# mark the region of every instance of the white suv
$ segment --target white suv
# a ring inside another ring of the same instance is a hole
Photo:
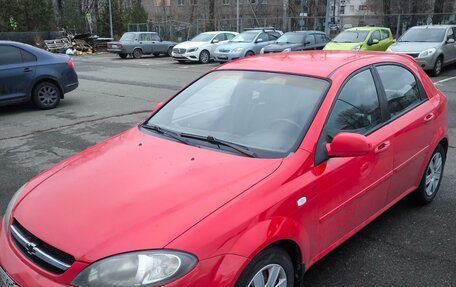
[[[214,31],[212,32],[205,32],[200,34],[189,41],[184,42],[177,45],[173,48],[172,55],[173,58],[182,63],[188,61],[198,61],[201,63],[208,63],[213,57],[214,52],[217,46],[227,42],[239,33],[227,31]]]

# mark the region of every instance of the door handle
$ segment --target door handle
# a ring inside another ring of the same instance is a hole
[[[427,122],[428,122],[434,119],[434,117],[435,117],[433,113],[431,113],[427,114],[424,118],[424,121]]]
[[[378,154],[384,152],[388,150],[391,144],[390,141],[386,141],[378,145],[375,149],[375,154]]]
[[[32,68],[24,68],[24,72],[28,73],[26,72],[32,72]]]
[[[139,44],[143,44],[143,42],[139,42]]]

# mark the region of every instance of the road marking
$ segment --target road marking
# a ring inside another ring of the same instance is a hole
[[[440,84],[451,80],[456,79],[456,76],[455,76],[453,77],[452,77],[445,79],[435,82],[434,83],[435,85],[439,85]]]

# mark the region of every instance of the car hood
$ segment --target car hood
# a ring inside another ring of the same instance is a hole
[[[302,47],[303,45],[299,43],[275,43],[269,45],[264,48],[264,51],[282,51],[285,49],[289,48],[293,49],[295,48]]]
[[[248,189],[275,171],[281,165],[282,159],[268,159],[250,158],[186,145],[144,133],[136,127],[86,150],[68,160],[65,167],[55,167],[55,173],[26,194],[16,207],[13,214],[16,220],[30,232],[47,243],[74,256],[79,261],[89,263],[104,257],[129,251],[162,248],[223,205]]]
[[[342,43],[330,42],[325,45],[324,50],[352,50],[356,47],[363,44],[363,42],[357,43]]]
[[[431,48],[438,48],[440,44],[441,43],[429,42],[396,42],[389,47],[393,52],[414,53],[418,53]]]
[[[254,44],[251,42],[228,42],[228,43],[218,46],[217,50],[231,50],[237,48],[248,48],[253,46]]]
[[[208,42],[194,42],[189,41],[181,43],[180,43],[175,46],[175,48],[180,48],[187,49],[195,47],[200,47],[206,44],[208,44]]]

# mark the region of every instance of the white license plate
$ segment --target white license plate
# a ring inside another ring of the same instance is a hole
[[[20,286],[16,285],[14,281],[8,276],[4,270],[0,267],[0,287],[18,287]]]
[[[119,47],[116,45],[111,45],[111,48],[115,48],[115,49]]]
[[[228,59],[228,56],[227,56],[222,55],[218,56],[218,58],[223,59]]]

